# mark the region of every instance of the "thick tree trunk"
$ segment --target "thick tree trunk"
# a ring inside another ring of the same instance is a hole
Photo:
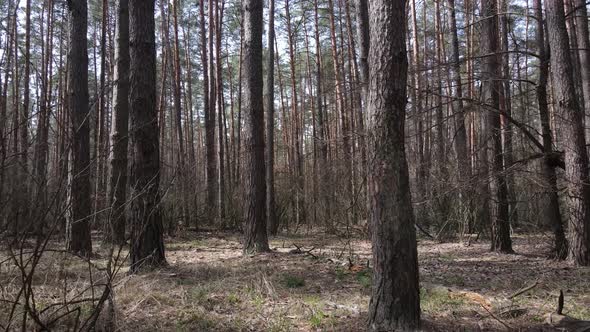
[[[562,145],[565,152],[565,177],[567,185],[567,205],[570,219],[568,228],[570,240],[569,248],[569,259],[576,264],[585,266],[590,265],[590,187],[588,183],[588,156],[585,144],[585,139],[583,123],[584,113],[579,105],[574,85],[573,67],[571,58],[565,21],[564,6],[563,0],[545,1],[548,37],[551,53],[550,59],[555,105],[555,111],[562,121],[561,128]]]
[[[87,33],[87,0],[70,0],[68,4],[70,15],[70,29],[69,33],[70,43],[68,66],[68,107],[71,114],[73,139],[72,150],[72,161],[70,197],[71,201],[71,213],[68,222],[68,250],[84,256],[90,255],[92,251],[89,222],[92,207],[90,181],[90,138],[88,110],[89,110]]]
[[[155,31],[155,0],[129,0],[130,59],[130,73],[129,77],[130,134],[132,163],[131,168],[131,219],[132,231],[130,255],[131,261],[130,271],[135,272],[145,268],[155,268],[166,264],[163,237],[163,230],[160,207],[159,183],[160,179],[160,161],[157,114],[156,105],[156,54]]]
[[[266,199],[265,164],[263,89],[262,39],[263,29],[263,0],[245,0],[242,5],[244,18],[244,62],[243,71],[245,123],[246,127],[245,136],[245,187],[246,195],[244,252],[248,253],[269,251],[266,224]]]
[[[369,327],[370,331],[417,330],[420,326],[419,283],[416,238],[404,141],[405,137],[404,129],[406,98],[407,64],[405,36],[406,31],[404,23],[406,18],[405,1],[372,0],[369,11],[371,19],[370,24],[371,47],[369,54],[370,78],[368,101],[369,121],[369,156],[368,191],[370,198],[370,220],[372,228],[374,270],[372,293],[369,310]]]
[[[129,88],[129,68],[130,64],[129,53],[129,15],[128,0],[118,0],[117,13],[115,61],[115,68],[114,79],[116,84],[113,95],[112,135],[111,139],[112,151],[110,163],[111,167],[109,195],[110,209],[111,207],[110,223],[105,236],[105,240],[117,244],[123,244],[125,240],[126,213],[125,215],[127,184],[128,149],[128,141],[129,104],[128,100]]]
[[[557,178],[555,167],[551,162],[551,157],[553,153],[553,135],[551,131],[547,92],[548,70],[549,60],[545,45],[545,37],[543,19],[542,0],[535,0],[534,7],[537,20],[536,38],[540,63],[539,70],[539,78],[536,90],[542,130],[542,134],[545,157],[542,167],[545,178],[548,203],[545,207],[545,224],[550,226],[554,234],[554,247],[552,251],[552,256],[559,259],[565,259],[567,256],[567,242],[563,226],[558,193]]]

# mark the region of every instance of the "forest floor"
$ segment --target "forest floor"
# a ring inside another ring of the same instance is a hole
[[[370,242],[361,239],[347,240],[323,234],[275,237],[271,242],[272,253],[253,256],[243,256],[238,234],[185,231],[181,236],[166,239],[168,267],[157,271],[136,275],[127,275],[124,264],[114,281],[114,311],[115,318],[118,331],[364,331],[370,295],[371,273],[367,267],[370,257]],[[486,242],[462,243],[441,243],[419,239],[419,255],[421,286],[421,302],[425,331],[564,331],[557,326],[547,322],[548,314],[556,310],[560,289],[565,293],[564,314],[575,319],[590,320],[590,268],[574,268],[567,263],[546,260],[545,253],[549,239],[540,234],[513,237],[515,254],[509,255],[490,253]],[[45,252],[33,280],[36,309],[56,308],[63,297],[82,299],[89,296],[90,270],[94,270],[93,282],[101,281],[101,268],[106,266],[107,251],[95,240],[96,257],[92,259],[92,265],[61,252]],[[0,322],[4,327],[17,292],[20,273],[7,258],[8,251],[0,251]],[[91,312],[91,303],[81,302],[81,317]],[[47,320],[61,311],[49,309],[40,316]],[[511,295],[533,285],[531,289],[510,299]],[[573,319],[568,327],[572,330],[577,328]],[[66,329],[66,325],[53,327],[57,330]],[[72,303],[64,308],[76,307]]]

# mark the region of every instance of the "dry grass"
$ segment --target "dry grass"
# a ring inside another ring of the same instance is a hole
[[[370,243],[362,240],[344,241],[323,234],[304,237],[278,237],[271,242],[272,253],[255,256],[243,256],[238,235],[223,233],[187,233],[182,238],[167,239],[167,257],[170,268],[134,276],[126,276],[126,268],[122,268],[116,279],[114,291],[116,325],[119,331],[356,331],[364,329],[369,299],[371,276],[365,265],[370,257]],[[555,310],[559,289],[564,290],[566,297],[565,313],[576,318],[590,320],[590,269],[572,267],[565,263],[546,260],[543,256],[544,242],[539,236],[514,237],[516,255],[501,255],[488,252],[487,244],[477,243],[468,247],[458,243],[441,244],[422,240],[419,246],[422,292],[421,297],[426,331],[495,331],[508,330],[555,331],[544,323],[544,314]],[[49,252],[44,255],[34,279],[35,306],[39,310],[77,298],[99,297],[102,287],[89,288],[91,270],[94,283],[104,281],[102,268],[106,265],[106,250],[97,246],[98,257],[92,259],[92,264],[61,252]],[[14,299],[19,287],[19,272],[9,260],[0,265],[1,300]],[[535,288],[511,300],[506,298],[535,281],[539,283]],[[0,305],[0,322],[6,322],[11,306],[5,302]],[[79,305],[81,318],[92,312],[92,301]],[[74,316],[53,328],[65,330],[73,326]],[[40,317],[47,319],[65,311],[65,307],[60,310],[48,310]],[[314,248],[310,254],[292,252],[294,242],[305,251]],[[0,262],[6,259],[7,251],[0,252]],[[354,264],[351,269],[349,257]]]

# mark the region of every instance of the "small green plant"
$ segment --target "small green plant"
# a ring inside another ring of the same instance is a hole
[[[241,298],[236,294],[234,293],[230,293],[226,298],[226,299],[228,303],[233,305],[237,304],[241,302]]]
[[[321,327],[324,323],[325,314],[324,313],[321,309],[315,308],[314,308],[309,318],[309,322],[312,327],[313,328],[317,329]]]
[[[202,303],[207,300],[208,296],[208,291],[203,287],[193,287],[189,290],[188,295],[192,302],[198,303]]]
[[[305,296],[303,300],[304,302],[305,303],[309,305],[314,306],[318,305],[321,301],[321,299],[319,296],[315,295],[308,295],[310,296]]]
[[[453,276],[448,276],[446,279],[448,283],[459,286],[465,286],[465,280],[462,276],[456,275],[451,275]]]
[[[182,313],[180,319],[176,324],[176,331],[207,331],[214,330],[215,326],[215,321],[204,313],[200,311],[196,310],[197,311],[190,310]]]
[[[372,273],[368,270],[365,270],[361,271],[356,274],[356,278],[360,285],[364,288],[370,288],[372,284]]]
[[[302,277],[286,274],[288,275],[284,275],[283,280],[284,285],[288,288],[299,288],[305,286],[305,281]]]
[[[464,298],[458,297],[451,297],[450,292],[442,288],[437,288],[429,289],[421,288],[420,293],[420,301],[422,309],[426,312],[436,312],[445,310],[450,309],[454,309],[461,306],[465,304]]]
[[[290,322],[288,318],[287,319],[284,315],[280,315],[275,319],[274,319],[270,322],[269,331],[272,332],[288,332],[292,330],[292,327]]]
[[[344,280],[346,276],[346,272],[344,268],[340,266],[337,266],[335,269],[336,278],[339,282],[340,281]]]
[[[567,313],[567,315],[580,320],[590,320],[590,309],[582,306],[576,305],[574,305]]]
[[[252,295],[252,301],[257,310],[261,310],[264,303],[264,299],[262,295],[258,293],[256,293]]]

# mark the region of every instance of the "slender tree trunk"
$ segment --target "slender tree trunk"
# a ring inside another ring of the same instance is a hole
[[[128,100],[129,88],[129,68],[130,64],[129,53],[129,15],[128,0],[118,0],[117,10],[115,62],[115,68],[114,79],[116,84],[113,95],[113,112],[111,144],[113,149],[110,162],[111,166],[109,200],[111,209],[110,224],[106,233],[105,240],[117,244],[123,244],[125,239],[126,213],[125,215],[126,202],[128,155],[128,141],[129,104]]]
[[[275,59],[274,52],[275,28],[274,29],[275,0],[269,0],[269,8],[268,15],[269,19],[268,26],[268,51],[265,93],[266,125],[266,207],[268,231],[272,235],[276,235],[278,231],[278,222],[276,213],[275,200],[274,169],[274,125],[275,121],[274,98],[274,63]]]
[[[555,103],[554,107],[561,120],[562,146],[565,153],[565,176],[568,187],[566,203],[569,211],[569,257],[575,264],[585,266],[590,265],[590,187],[588,183],[588,156],[586,147],[583,123],[584,112],[579,106],[574,85],[573,67],[570,52],[566,27],[563,0],[545,1],[548,37],[551,54],[550,59]]]
[[[287,31],[288,35],[289,53],[291,76],[292,99],[291,103],[292,109],[291,124],[293,127],[294,153],[296,169],[296,178],[297,186],[295,194],[296,195],[295,204],[298,225],[306,221],[305,191],[305,187],[303,169],[302,145],[300,137],[299,122],[299,118],[297,84],[295,52],[294,48],[295,44],[295,37],[292,30],[291,23],[290,7],[289,0],[286,0],[285,4]]]
[[[158,267],[166,264],[163,237],[163,230],[160,203],[159,183],[160,177],[160,161],[156,99],[156,54],[155,31],[155,0],[129,0],[130,59],[129,92],[131,157],[131,195],[133,199],[131,203],[131,219],[132,231],[130,255],[130,270],[135,273],[142,269]]]
[[[41,94],[39,104],[39,114],[37,123],[36,138],[33,161],[34,177],[34,199],[36,203],[34,216],[36,220],[35,230],[38,234],[42,234],[45,222],[47,203],[47,170],[49,146],[48,145],[50,101],[51,89],[49,68],[53,66],[51,64],[52,50],[52,35],[53,27],[51,22],[53,7],[53,1],[47,2],[47,33],[43,49],[42,59],[41,80]]]
[[[207,201],[206,203],[208,211],[207,215],[211,219],[215,219],[215,215],[218,211],[218,194],[217,161],[215,139],[215,119],[216,121],[215,108],[216,99],[215,90],[215,69],[213,61],[213,41],[215,25],[214,24],[213,0],[209,0],[208,9],[209,24],[208,39],[202,46],[204,50],[204,61],[208,60],[208,64],[203,64],[203,68],[207,73],[207,82],[205,90],[207,105],[205,109],[205,136],[207,167]],[[202,13],[202,25],[203,33],[205,33],[204,24],[204,13]],[[201,2],[201,9],[203,6],[203,2]]]
[[[31,0],[26,0],[25,32],[24,76],[22,116],[20,120],[21,144],[21,167],[22,169],[20,173],[23,177],[20,182],[22,183],[26,183],[26,179],[24,177],[29,173],[28,166],[29,133],[30,101],[30,86],[31,48]],[[25,184],[22,202],[18,202],[25,206],[29,206],[30,203],[29,190],[28,184]],[[28,214],[27,209],[22,209],[21,212],[25,219]]]
[[[215,9],[216,40],[215,41],[215,56],[216,60],[215,64],[216,76],[215,74],[216,82],[215,95],[217,107],[218,119],[218,198],[218,206],[217,216],[223,228],[224,225],[225,213],[225,201],[226,197],[225,188],[225,148],[224,139],[226,136],[224,129],[224,125],[225,107],[223,97],[223,82],[222,69],[221,46],[222,34],[224,1],[219,6],[219,0],[215,0],[216,4]]]
[[[107,112],[106,105],[107,94],[106,87],[106,73],[108,70],[106,66],[107,55],[106,51],[107,35],[107,26],[108,0],[102,0],[102,17],[100,46],[100,63],[101,69],[98,96],[98,140],[95,144],[97,152],[95,179],[94,204],[94,214],[93,219],[96,220],[99,216],[103,208],[104,200],[104,187],[106,163],[106,159],[108,154],[108,135],[106,129]]]
[[[455,4],[455,0],[448,0],[450,11],[451,47],[451,52],[453,87],[453,96],[454,98],[453,105],[455,124],[455,135],[454,139],[455,145],[455,151],[457,158],[457,163],[459,174],[459,181],[461,188],[461,202],[465,208],[469,206],[467,190],[468,182],[471,177],[471,170],[470,159],[468,154],[467,139],[467,133],[465,121],[465,110],[463,100],[463,83],[461,77],[461,66],[459,50],[459,40],[457,30],[457,26]]]
[[[346,195],[346,199],[351,200],[352,198],[352,186],[353,182],[352,177],[352,172],[350,164],[351,157],[350,130],[350,124],[344,100],[344,95],[342,90],[343,86],[340,57],[338,55],[336,34],[335,15],[333,0],[328,0],[328,7],[330,27],[330,33],[331,47],[334,69],[334,75],[336,111],[340,116],[340,126],[342,130],[343,161],[345,166]]]
[[[406,54],[406,24],[398,24],[406,20],[406,1],[372,0],[369,11],[371,19],[370,24],[371,47],[369,53],[370,76],[368,101],[369,121],[369,154],[368,191],[370,198],[370,220],[372,228],[373,252],[373,278],[372,295],[369,307],[369,330],[374,331],[411,331],[420,329],[419,279],[416,238],[404,139],[407,72],[408,64]]]
[[[414,198],[420,202],[424,201],[427,197],[426,190],[427,167],[424,154],[424,139],[423,135],[424,131],[423,116],[424,94],[422,92],[422,79],[421,70],[423,62],[421,62],[418,32],[416,0],[410,0],[412,16],[412,45],[414,77],[414,84],[413,88],[415,92],[415,98],[413,104],[413,120],[416,133],[417,164],[416,177],[417,197]],[[425,223],[427,220],[426,212],[424,207],[417,207],[417,223]],[[426,56],[424,54],[424,62]]]
[[[172,10],[174,33],[174,78],[173,91],[175,115],[175,124],[178,143],[178,154],[177,167],[179,178],[178,186],[179,188],[180,217],[185,221],[189,214],[188,207],[188,201],[187,197],[188,191],[187,184],[189,173],[187,173],[185,142],[184,130],[182,123],[182,73],[182,68],[180,60],[180,51],[181,53],[179,38],[178,7],[180,1],[174,0],[172,4],[173,8]],[[173,229],[175,227],[173,222]]]
[[[327,130],[327,120],[324,116],[323,90],[322,55],[320,36],[319,11],[318,0],[314,0],[314,15],[316,55],[316,90],[317,120],[319,131],[319,137],[317,138],[319,142],[319,168],[320,172],[319,177],[321,179],[320,188],[320,192],[321,202],[326,206],[322,206],[325,211],[324,219],[327,227],[332,229],[331,214],[331,197],[329,193],[330,179],[330,171],[328,167],[328,153]],[[368,66],[367,69],[367,79],[368,77]],[[368,82],[368,78],[365,82]]]
[[[6,56],[6,62],[5,64],[3,58],[3,65],[6,64],[5,79],[5,84],[2,83],[2,75],[0,75],[0,206],[4,206],[7,202],[5,191],[7,148],[8,143],[5,136],[8,128],[7,123],[7,94],[10,68],[11,64],[12,50]],[[0,207],[0,232],[6,230],[8,225],[5,223],[9,220],[5,219],[4,209]],[[3,46],[5,50],[9,50],[12,45],[12,38],[13,38],[10,27],[10,23],[8,23],[7,29],[9,32],[6,37],[6,44]],[[7,23],[11,21],[10,14],[12,13],[10,3],[8,7]]]
[[[436,89],[435,103],[436,103],[436,157],[438,163],[437,178],[441,179],[439,182],[439,187],[435,188],[436,194],[437,208],[441,222],[446,222],[450,212],[449,207],[449,201],[446,193],[445,182],[444,180],[448,178],[446,147],[444,134],[446,130],[444,118],[445,118],[442,98],[443,92],[443,78],[442,69],[443,59],[443,52],[444,44],[442,34],[442,29],[440,1],[436,1],[435,6],[435,38],[436,58],[435,62],[437,66],[435,79]]]
[[[509,0],[500,0],[499,4],[498,13],[500,21],[502,62],[502,87],[500,91],[501,99],[501,109],[507,116],[512,117],[512,96],[510,87],[511,83],[510,62],[509,44],[508,40],[509,36],[509,20],[508,16]],[[513,164],[514,157],[513,140],[512,124],[504,115],[501,119],[503,124],[504,158],[504,162],[507,167]],[[506,176],[509,204],[509,218],[513,226],[518,225],[518,204],[517,200],[514,176],[513,172],[508,172]]]
[[[70,42],[68,65],[68,108],[71,113],[73,142],[72,147],[72,166],[70,195],[71,214],[68,223],[68,249],[72,252],[88,257],[92,252],[89,221],[92,207],[90,181],[90,145],[89,114],[88,68],[87,31],[87,0],[70,0],[68,4],[70,15],[70,30],[69,34]]]
[[[580,63],[580,71],[582,86],[582,90],[584,99],[584,103],[583,105],[587,115],[590,110],[590,42],[588,22],[587,4],[585,0],[573,0],[574,6],[574,12],[569,15],[574,15],[575,19],[575,23],[577,43],[577,53]]]

